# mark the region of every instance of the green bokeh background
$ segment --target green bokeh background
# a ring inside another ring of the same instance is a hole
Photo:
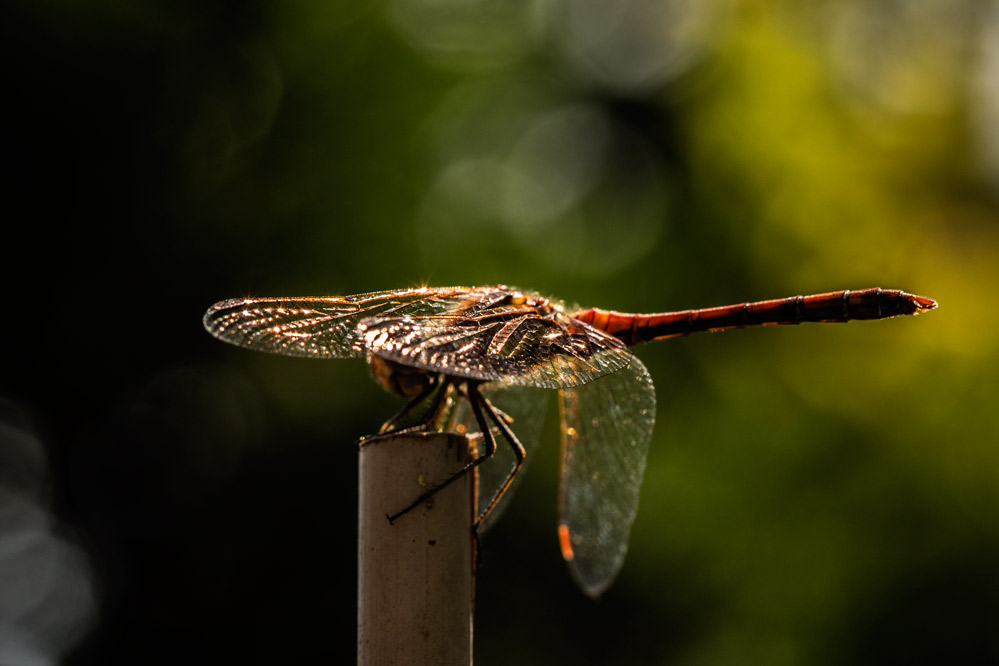
[[[845,288],[898,288],[936,298],[942,306],[928,315],[882,322],[758,329],[676,340],[637,349],[658,387],[658,419],[628,559],[615,586],[596,604],[574,589],[558,553],[555,529],[557,437],[552,423],[503,520],[487,535],[476,587],[476,664],[994,664],[999,662],[999,360],[993,290],[999,274],[999,6],[968,0],[769,2],[486,2],[66,2],[14,2],[0,31],[6,55],[7,250],[0,392],[8,469],[34,469],[35,485],[0,477],[14,497],[30,498],[78,564],[11,598],[11,641],[68,664],[349,663],[355,658],[356,438],[375,430],[400,404],[371,382],[363,363],[273,358],[224,346],[203,333],[199,318],[210,303],[226,297],[343,294],[420,285],[508,283],[583,304],[629,311],[674,310]],[[38,441],[45,457],[27,462],[11,441]],[[58,601],[65,586],[82,591],[73,610]],[[0,581],[23,562],[0,558]]]

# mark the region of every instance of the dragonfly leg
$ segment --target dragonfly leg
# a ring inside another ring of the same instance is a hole
[[[449,386],[447,381],[439,381],[436,377],[434,383],[424,392],[409,401],[398,414],[384,424],[378,433],[362,437],[358,442],[358,446],[362,446],[378,439],[393,435],[425,429],[428,425],[436,421],[446,401],[448,394]],[[410,415],[421,405],[425,405],[422,414],[414,420],[410,419]]]
[[[499,417],[506,422],[507,425],[512,425],[514,422],[514,418],[510,416],[501,410],[490,403],[492,410],[494,415]]]
[[[474,387],[470,387],[468,396],[477,420],[491,455],[496,449],[495,439],[485,420],[483,413],[483,407],[498,428],[510,446],[516,459],[515,464],[507,478],[491,500],[489,505],[479,518],[476,524],[477,528],[482,525],[489,515],[496,507],[503,496],[510,487],[523,465],[527,452],[509,427],[513,419],[493,406],[486,398],[482,397]]]
[[[441,483],[429,489],[423,493],[403,509],[387,517],[390,523],[421,504],[446,487],[465,475],[494,454],[496,450],[496,443],[484,414],[482,406],[484,405],[497,425],[508,433],[509,429],[504,422],[501,426],[502,418],[497,416],[491,404],[478,393],[476,385],[469,383],[465,393],[470,403],[477,422],[483,435],[483,440],[485,444],[485,451]],[[523,447],[521,447],[517,465],[514,471],[514,476],[523,459]],[[501,494],[510,484],[511,478],[503,487]],[[495,500],[490,506],[490,510],[495,504]]]

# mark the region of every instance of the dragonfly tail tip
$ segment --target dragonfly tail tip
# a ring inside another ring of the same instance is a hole
[[[938,304],[935,300],[917,295],[912,295],[911,299],[916,308],[914,314],[916,314],[937,308]]]

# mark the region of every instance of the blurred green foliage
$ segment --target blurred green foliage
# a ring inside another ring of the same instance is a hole
[[[30,412],[51,449],[57,513],[86,543],[106,599],[96,629],[66,663],[195,663],[233,652],[247,663],[352,657],[355,438],[375,430],[398,405],[367,379],[364,365],[271,358],[223,347],[199,330],[200,314],[224,297],[341,294],[422,285],[511,283],[573,302],[628,311],[673,310],[844,288],[896,287],[935,298],[941,308],[918,319],[746,331],[671,341],[638,349],[658,388],[659,415],[630,552],[618,583],[596,605],[573,589],[558,555],[555,532],[556,436],[552,427],[501,523],[487,537],[477,583],[477,664],[772,664],[995,663],[999,656],[999,341],[991,295],[999,270],[999,8],[984,2],[581,1],[324,3],[307,1],[80,3],[17,2],[3,31],[12,81],[8,103],[19,117],[5,129],[18,176],[8,184],[35,268],[6,280],[33,319],[9,315],[1,394]]]

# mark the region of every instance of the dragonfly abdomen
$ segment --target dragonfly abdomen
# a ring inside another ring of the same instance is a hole
[[[701,332],[727,330],[752,326],[796,324],[808,322],[845,322],[853,320],[869,320],[916,314],[936,307],[936,301],[897,290],[873,289],[848,290],[694,310],[654,314],[630,314],[598,309],[585,310],[574,314],[574,318],[613,335],[629,345]]]

